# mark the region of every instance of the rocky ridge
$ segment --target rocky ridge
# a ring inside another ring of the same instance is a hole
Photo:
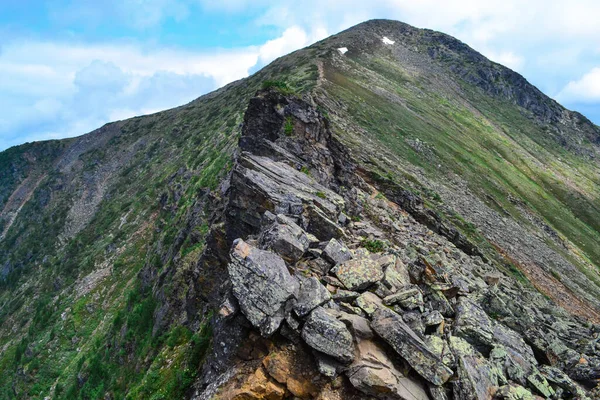
[[[407,203],[408,192],[382,186],[359,177],[347,152],[330,134],[328,123],[310,97],[301,99],[268,89],[252,99],[245,116],[238,158],[225,188],[227,201],[223,211],[225,242],[232,243],[227,265],[228,276],[220,289],[223,297],[215,322],[215,346],[196,388],[195,398],[260,399],[309,398],[324,399],[479,399],[588,398],[600,374],[600,328],[566,313],[536,291],[503,274],[470,243],[419,202],[417,195]]]

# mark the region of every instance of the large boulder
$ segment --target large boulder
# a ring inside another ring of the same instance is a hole
[[[349,363],[353,361],[354,357],[354,345],[352,335],[344,323],[336,319],[334,315],[322,307],[316,307],[310,314],[306,321],[302,330],[302,337],[307,344],[314,349],[330,356],[344,363]]]
[[[235,241],[231,256],[231,261],[228,265],[228,270],[233,288],[233,293],[239,303],[241,311],[252,324],[265,337],[272,335],[279,327],[285,315],[285,304],[288,299],[296,296],[299,285],[295,277],[291,276],[282,258],[273,253],[255,248],[240,239]]]
[[[349,367],[346,373],[352,385],[365,394],[384,399],[415,400],[426,400],[429,398],[421,383],[405,376],[395,367],[390,359],[379,345],[370,340],[361,340],[357,346],[357,356],[355,360]]]
[[[384,307],[380,307],[373,313],[371,325],[372,329],[382,338],[403,358],[404,358],[415,371],[424,378],[435,385],[442,385],[452,376],[453,371],[443,364],[440,359],[402,319],[400,315]]]

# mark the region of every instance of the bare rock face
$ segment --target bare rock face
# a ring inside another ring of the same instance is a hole
[[[381,308],[374,312],[371,326],[376,333],[381,337],[401,356],[424,378],[435,385],[442,385],[452,376],[453,372],[446,366],[441,361],[434,353],[410,328],[402,319],[400,315],[386,308]]]
[[[375,396],[379,398],[409,400],[425,400],[429,399],[423,385],[419,382],[405,376],[395,367],[390,359],[382,348],[374,342],[369,340],[363,340],[358,343],[357,350],[357,358],[349,367],[346,373],[352,384],[363,393]]]
[[[228,269],[233,288],[233,292],[239,303],[242,312],[254,326],[258,328],[263,336],[270,336],[278,329],[284,318],[284,310],[286,301],[295,296],[298,290],[298,281],[290,275],[282,258],[273,253],[252,247],[241,239],[234,244]]]
[[[306,343],[314,349],[330,356],[344,363],[350,363],[354,358],[354,345],[352,336],[345,324],[337,320],[335,316],[322,307],[317,307],[311,313],[306,321],[302,331],[302,337]]]

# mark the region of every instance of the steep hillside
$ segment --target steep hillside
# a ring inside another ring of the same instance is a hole
[[[600,273],[599,129],[582,116],[564,109],[511,70],[491,62],[453,37],[396,22],[371,20],[278,60],[254,75],[173,110],[113,123],[79,138],[23,145],[0,153],[0,398],[94,399],[252,398],[479,398],[539,395],[560,398],[585,398],[600,377]]]

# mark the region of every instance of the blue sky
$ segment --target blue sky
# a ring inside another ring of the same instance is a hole
[[[178,106],[236,79],[242,78],[282,55],[370,18],[398,19],[416,26],[443,31],[457,37],[490,58],[519,72],[543,91],[569,108],[581,112],[600,125],[600,25],[596,17],[600,14],[600,2],[593,0],[501,0],[370,0],[289,1],[248,0],[0,0],[0,150],[29,141],[75,136],[89,132],[107,122]]]

